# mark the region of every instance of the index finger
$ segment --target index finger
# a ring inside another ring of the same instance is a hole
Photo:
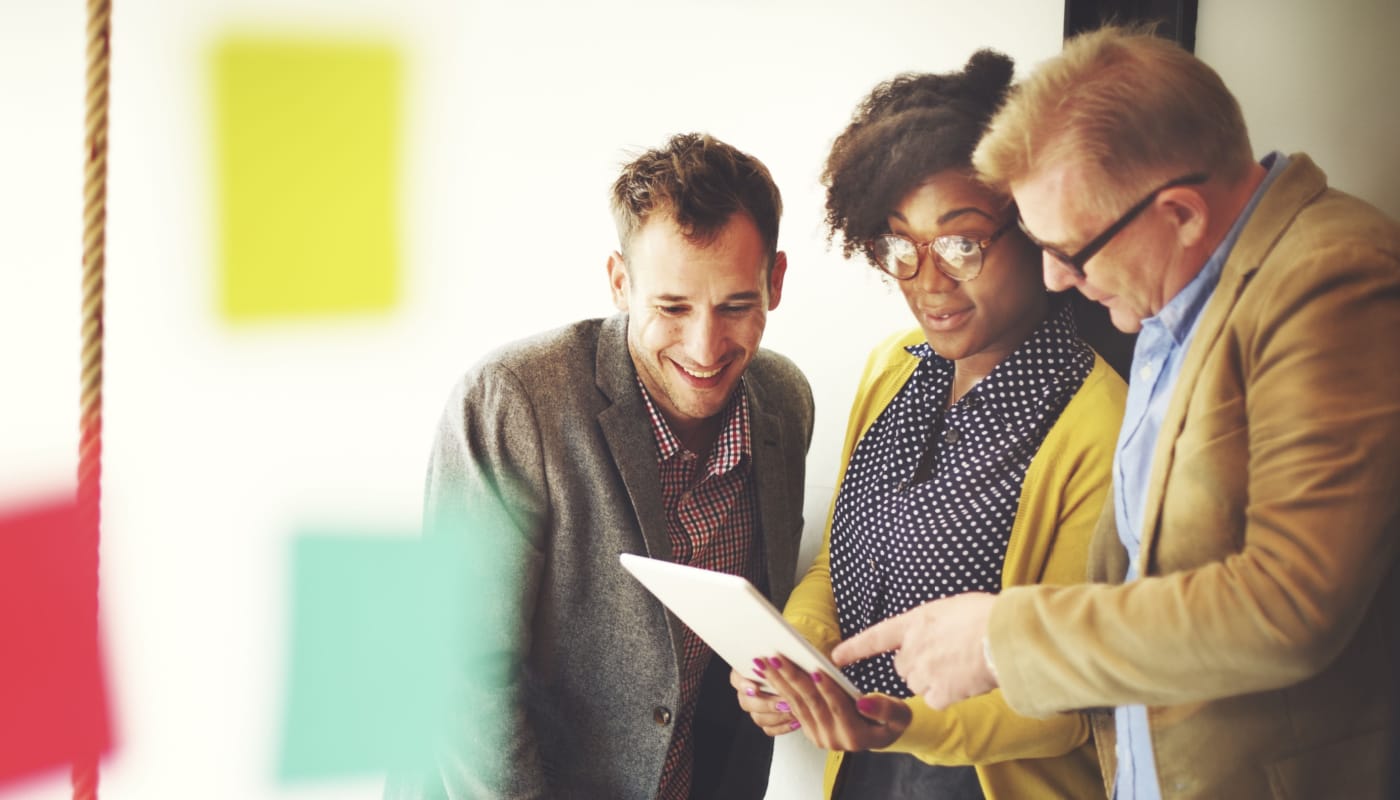
[[[839,644],[831,651],[831,659],[836,665],[841,667],[884,652],[898,649],[902,641],[908,622],[904,614],[889,619],[872,626]]]

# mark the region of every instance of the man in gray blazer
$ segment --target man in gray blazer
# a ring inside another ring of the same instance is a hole
[[[705,134],[680,135],[627,165],[612,190],[621,247],[607,262],[612,295],[620,315],[576,323],[505,347],[474,367],[454,388],[441,423],[427,479],[428,520],[439,527],[469,518],[465,531],[502,590],[470,611],[476,624],[460,717],[431,777],[391,781],[385,797],[638,798],[760,798],[766,789],[770,742],[743,720],[727,681],[728,667],[619,566],[619,553],[636,553],[746,575],[781,607],[792,586],[801,531],[805,457],[812,431],[813,405],[808,382],[788,359],[758,348],[768,311],[778,306],[787,260],[776,246],[782,200],[763,163]]]

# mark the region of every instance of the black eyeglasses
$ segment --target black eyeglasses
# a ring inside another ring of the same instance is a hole
[[[1081,278],[1085,276],[1084,265],[1152,203],[1163,190],[1180,186],[1203,184],[1209,179],[1205,173],[1194,173],[1170,181],[1158,187],[1131,207],[1112,224],[1073,255],[1068,254],[1056,247],[1040,240],[1029,231],[1023,219],[1018,214],[1017,223],[1020,229],[1030,241],[1041,249],[1061,262]]]
[[[920,270],[922,250],[929,250],[938,271],[959,282],[974,280],[980,273],[984,262],[983,252],[1006,231],[1012,226],[1010,219],[983,241],[957,235],[938,236],[929,242],[921,243],[896,234],[887,234],[876,237],[869,241],[870,252],[877,267],[895,279],[905,281],[914,279]]]

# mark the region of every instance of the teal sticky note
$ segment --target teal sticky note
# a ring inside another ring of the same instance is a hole
[[[467,561],[459,539],[308,534],[298,537],[293,544],[289,661],[278,772],[283,780],[344,777],[396,770],[427,768],[432,750],[461,706],[453,684],[462,664],[464,642],[472,636],[469,614],[473,602],[471,581],[464,578]]]

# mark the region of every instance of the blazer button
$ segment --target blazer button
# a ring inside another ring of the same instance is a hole
[[[653,719],[656,724],[663,726],[670,724],[672,717],[672,712],[667,708],[663,706],[656,706],[653,711]]]
[[[946,430],[943,437],[945,442],[949,444],[955,444],[959,438],[959,432],[955,429],[951,428]]]

